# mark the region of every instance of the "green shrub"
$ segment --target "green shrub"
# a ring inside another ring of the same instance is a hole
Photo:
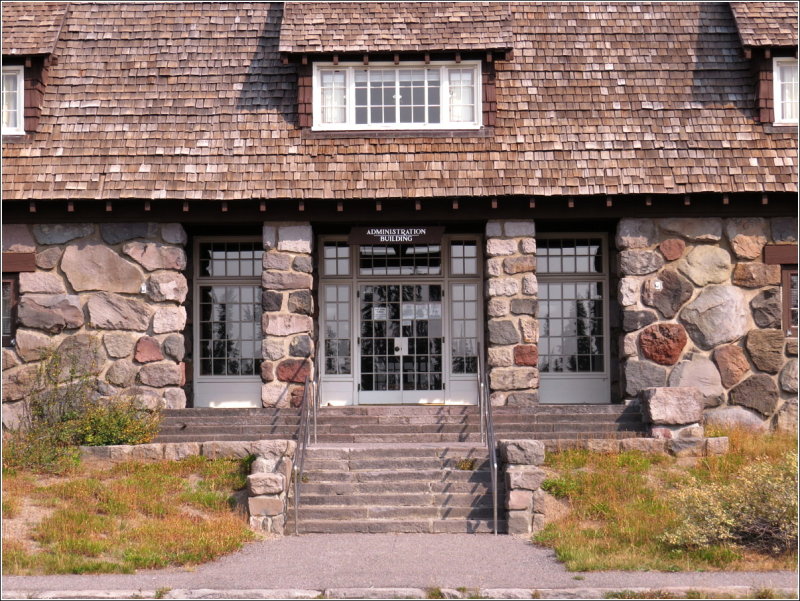
[[[779,461],[757,460],[741,468],[736,477],[725,483],[707,483],[700,487],[694,480],[680,487],[673,498],[673,503],[680,516],[680,522],[676,529],[663,535],[661,540],[676,547],[695,548],[722,543],[733,542],[767,554],[778,555],[796,547],[798,539],[797,454],[788,451]]]
[[[160,412],[141,409],[133,398],[98,398],[97,384],[99,340],[90,337],[88,343],[72,350],[54,347],[43,351],[26,402],[19,429],[6,434],[3,441],[3,469],[13,471],[25,469],[41,473],[64,473],[79,462],[79,445],[138,444],[151,441],[157,432],[160,421]]]
[[[553,495],[558,498],[566,498],[577,493],[580,489],[580,484],[576,479],[567,475],[558,477],[545,479],[542,483],[541,488],[545,491]]]
[[[91,446],[149,443],[158,432],[161,418],[160,411],[142,409],[132,397],[119,397],[88,404],[82,413],[65,425],[73,431],[73,439],[76,444]]]

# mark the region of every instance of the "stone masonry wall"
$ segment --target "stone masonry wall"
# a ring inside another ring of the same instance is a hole
[[[530,406],[538,403],[539,372],[538,367],[538,323],[536,319],[538,286],[536,275],[536,247],[534,222],[529,220],[513,220],[509,221],[488,221],[486,227],[486,294],[488,325],[488,373],[492,405]]]
[[[623,308],[623,341],[625,397],[633,400],[649,387],[696,387],[702,393],[706,424],[738,424],[759,428],[776,427],[794,429],[797,423],[797,339],[786,339],[781,324],[781,266],[762,263],[764,245],[797,243],[797,218],[667,218],[663,219],[624,219],[619,222],[616,240],[619,251],[619,300]]]
[[[52,346],[80,357],[98,376],[98,394],[105,397],[118,394],[134,395],[148,407],[183,408],[185,403],[184,334],[186,311],[183,304],[188,291],[187,282],[182,272],[186,267],[186,233],[180,224],[132,223],[108,224],[48,224],[3,226],[3,252],[35,253],[36,271],[19,273],[18,320],[14,348],[3,348],[3,422],[6,427],[15,427],[22,408],[22,402],[33,380],[42,349]],[[95,356],[86,355],[93,337],[98,341]]]
[[[262,329],[263,333],[262,352],[262,406],[267,407],[280,407],[297,406],[301,403],[305,378],[313,373],[314,342],[313,333],[314,300],[312,295],[313,273],[312,247],[313,233],[309,223],[276,222],[263,224],[264,250],[262,280]]]

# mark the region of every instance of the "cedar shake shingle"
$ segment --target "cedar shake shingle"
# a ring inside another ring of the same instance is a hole
[[[357,199],[503,195],[676,194],[711,192],[795,192],[797,188],[797,132],[792,128],[774,128],[757,123],[754,80],[727,3],[528,3],[508,3],[514,52],[511,60],[496,60],[496,125],[483,132],[431,135],[425,133],[316,135],[297,127],[297,65],[281,63],[279,49],[283,8],[279,3],[78,3],[71,5],[58,45],[59,62],[49,68],[38,131],[22,141],[3,140],[3,193],[5,199],[197,199],[296,198]]]
[[[798,2],[751,2],[731,2],[730,4],[743,46],[796,46],[798,42]]]
[[[67,3],[50,3],[46,2],[32,3],[2,2],[2,52],[3,56],[48,54],[53,51],[66,11]]]
[[[424,51],[435,50],[474,50],[507,49],[512,47],[512,32],[510,28],[510,11],[508,2],[315,2],[288,2],[285,6],[280,36],[279,50],[286,53]]]

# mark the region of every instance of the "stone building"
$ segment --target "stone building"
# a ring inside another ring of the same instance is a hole
[[[579,413],[594,405],[625,405],[651,387],[697,388],[709,422],[795,428],[797,417],[797,6],[794,2],[694,3],[301,3],[147,4],[3,3],[3,424],[14,425],[43,347],[81,348],[98,338],[97,372],[101,393],[127,392],[168,408],[286,408],[299,404],[306,376],[318,374],[324,405],[476,405],[479,356],[486,360],[492,405],[527,411],[555,404]]]

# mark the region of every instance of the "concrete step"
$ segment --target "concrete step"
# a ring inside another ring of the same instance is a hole
[[[429,482],[421,481],[398,481],[388,482],[384,481],[366,482],[316,482],[312,481],[301,483],[301,500],[303,495],[335,496],[340,495],[378,494],[392,494],[396,493],[411,494],[424,494],[428,493],[439,494],[466,493],[483,495],[489,493],[489,481],[435,481]]]
[[[327,470],[309,470],[304,468],[304,475],[307,481],[320,483],[325,482],[412,482],[416,481],[431,482],[489,482],[491,473],[487,470],[471,471],[432,469],[424,470],[397,470],[389,471],[379,470],[349,471]]]
[[[363,505],[372,506],[419,506],[438,505],[452,507],[477,507],[492,506],[492,496],[488,491],[484,494],[450,492],[446,493],[433,493],[427,492],[417,493],[366,494],[333,496],[329,495],[308,494],[304,485],[301,489],[301,506],[359,506]],[[501,494],[505,491],[498,489],[498,503],[502,505],[503,499]],[[290,507],[293,501],[290,497]]]
[[[491,506],[467,507],[458,507],[427,505],[421,506],[392,506],[370,505],[365,504],[360,506],[309,506],[302,503],[298,513],[301,521],[306,520],[340,520],[344,521],[361,520],[398,520],[402,521],[424,519],[445,519],[462,518],[478,520],[492,518],[493,510]]]
[[[397,520],[305,520],[301,519],[299,525],[299,533],[385,533],[389,532],[406,533],[489,533],[493,532],[491,519],[476,520],[464,519]],[[294,532],[294,520],[293,515],[287,522],[286,532]],[[506,533],[506,521],[501,519],[498,523],[498,531]]]

